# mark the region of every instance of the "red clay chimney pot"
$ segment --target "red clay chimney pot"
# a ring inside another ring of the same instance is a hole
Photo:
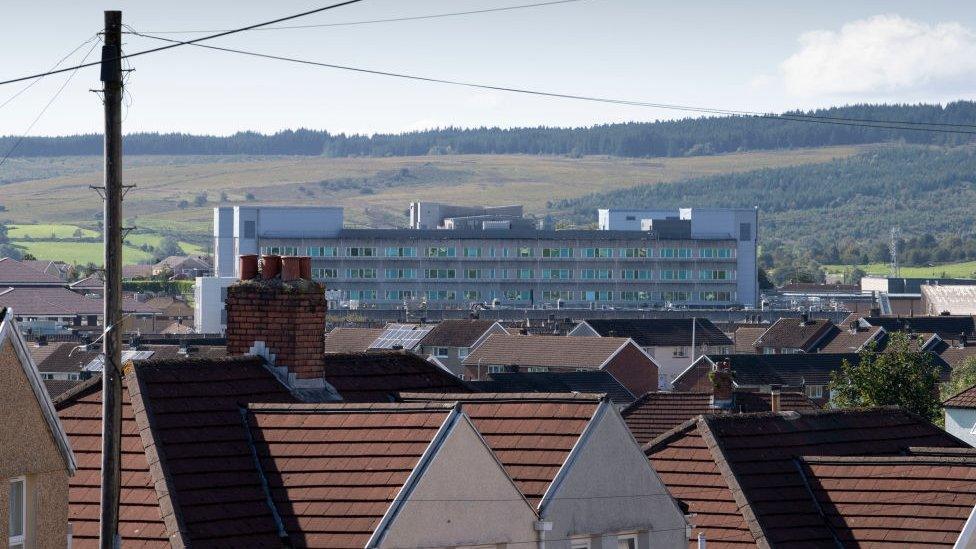
[[[264,279],[271,279],[275,278],[280,274],[282,265],[282,260],[280,256],[276,255],[266,255],[262,257],[261,274]]]
[[[282,258],[282,266],[281,273],[283,282],[290,282],[301,278],[301,265],[300,258],[296,256],[286,256]]]
[[[249,254],[247,255],[242,255],[239,257],[240,273],[240,278],[243,280],[250,280],[256,278],[258,274],[258,255]]]
[[[301,278],[308,280],[312,280],[312,274],[311,257],[307,256],[301,256],[300,259],[300,266]]]

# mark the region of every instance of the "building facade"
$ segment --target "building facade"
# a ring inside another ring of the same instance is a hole
[[[736,210],[674,210],[674,216],[644,230],[628,225],[618,231],[612,223],[604,230],[547,230],[490,218],[478,223],[467,219],[460,228],[344,229],[342,208],[302,207],[231,207],[215,209],[216,277],[238,276],[236,258],[243,254],[311,255],[314,277],[336,292],[340,302],[356,307],[394,308],[422,303],[432,308],[466,308],[479,304],[507,307],[583,307],[592,308],[703,307],[754,306],[757,300],[755,250],[755,210],[746,210],[748,217]],[[425,222],[414,225],[429,227],[436,222],[427,214]],[[454,226],[447,217],[438,226]]]

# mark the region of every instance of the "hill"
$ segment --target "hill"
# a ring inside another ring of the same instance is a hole
[[[751,116],[720,116],[645,123],[608,124],[584,128],[449,128],[398,134],[350,135],[303,129],[267,135],[251,132],[243,132],[224,137],[202,135],[139,133],[125,136],[125,150],[127,155],[292,155],[341,157],[360,156],[382,157],[457,154],[605,155],[640,158],[698,156],[755,150],[786,149],[891,142],[947,146],[967,144],[972,136],[921,131],[867,128],[855,123],[834,124],[787,121]],[[787,114],[862,120],[895,120],[913,123],[976,124],[976,102],[961,101],[945,105],[856,105]],[[58,137],[30,137],[23,140],[12,154],[23,157],[48,157],[102,154],[102,138],[98,135],[75,135]],[[0,137],[0,152],[9,150],[20,137]]]

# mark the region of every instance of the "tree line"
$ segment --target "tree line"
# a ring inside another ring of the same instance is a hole
[[[958,145],[970,142],[971,135],[907,130],[894,130],[848,125],[788,121],[752,116],[719,116],[666,121],[611,124],[572,128],[545,127],[523,128],[444,128],[395,134],[349,135],[309,129],[290,130],[269,134],[241,132],[228,136],[146,133],[128,134],[124,139],[125,153],[136,155],[249,155],[402,156],[454,154],[602,155],[629,157],[671,157],[705,155],[742,151],[888,142],[892,141],[930,145]],[[961,101],[944,105],[856,105],[790,113],[825,117],[949,124],[976,124],[976,102]],[[26,157],[87,155],[102,155],[102,137],[97,134],[53,137],[26,137],[11,155]],[[10,150],[20,137],[0,136],[0,151]]]

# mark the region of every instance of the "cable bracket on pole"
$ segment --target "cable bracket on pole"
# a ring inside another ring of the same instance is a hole
[[[129,190],[134,188],[138,185],[132,184],[130,185],[122,185],[122,193],[121,200],[124,200]]]
[[[106,199],[105,192],[105,186],[103,185],[99,186],[95,185],[89,185],[89,189],[94,190],[100,197],[103,201]]]

